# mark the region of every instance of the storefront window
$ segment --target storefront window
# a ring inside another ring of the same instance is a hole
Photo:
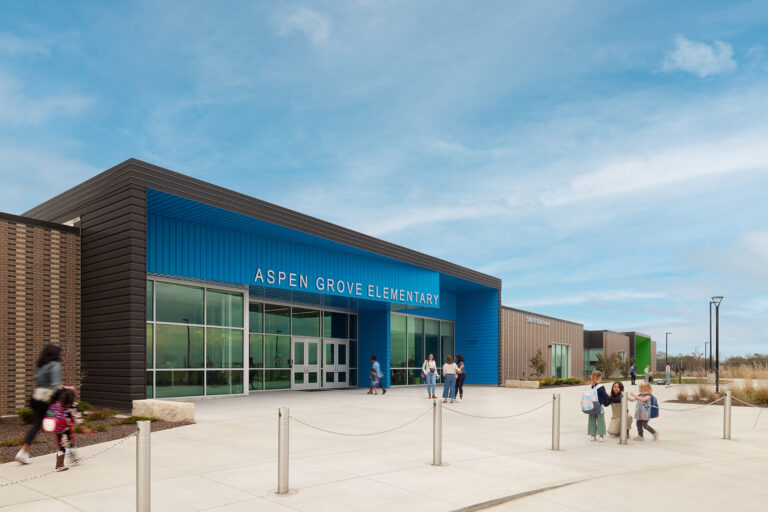
[[[149,370],[153,368],[153,336],[154,324],[146,324],[146,366]]]
[[[249,331],[259,333],[264,332],[263,319],[264,321],[264,305],[259,303],[249,303]]]
[[[222,371],[207,371],[207,395],[234,394],[241,394],[243,391],[243,371],[224,370]]]
[[[166,322],[192,324],[204,324],[204,292],[203,288],[157,281],[156,286],[156,321],[161,322]]]
[[[552,344],[552,365],[551,376],[555,378],[570,378],[570,345]]]
[[[145,304],[146,310],[146,320],[151,322],[154,318],[154,304],[153,295],[154,285],[154,281],[147,281],[146,286],[146,300]]]
[[[249,368],[263,368],[264,364],[264,344],[263,335],[257,334],[249,334]]]
[[[438,368],[441,368],[444,361],[439,349],[439,321],[435,320],[427,319],[425,321],[425,355],[432,353],[437,363]]]
[[[291,385],[291,370],[267,370],[265,373],[265,383],[264,388],[265,390],[286,389],[290,389]]]
[[[441,351],[441,362],[445,361],[446,357],[450,356],[455,359],[454,346],[453,323],[444,321],[440,322]]]
[[[390,321],[390,385],[414,385],[423,384],[421,376],[421,367],[428,354],[433,354],[439,373],[444,361],[443,353],[453,356],[454,348],[454,322],[442,321],[407,315],[392,313]]]
[[[266,304],[264,309],[265,311],[265,333],[290,335],[290,307],[282,305]]]
[[[391,314],[390,325],[390,364],[391,368],[401,368],[407,366],[406,339],[406,317],[398,314]],[[395,385],[393,381],[392,385]]]
[[[204,371],[156,371],[156,398],[191,396],[200,396],[204,395]]]
[[[346,313],[324,312],[323,319],[323,337],[328,338],[335,338],[344,339],[348,338],[348,316]]]
[[[282,336],[264,335],[265,353],[265,362],[267,368],[289,368],[289,362],[291,350],[291,338],[288,336]]]
[[[156,345],[156,368],[203,368],[204,364],[203,350],[204,342],[204,332],[202,327],[198,327],[178,325],[157,324],[155,341]]]
[[[313,310],[293,307],[292,310],[292,334],[295,336],[320,337],[321,312],[317,310]]]
[[[223,292],[208,289],[206,299],[206,324],[209,325],[227,327],[243,327],[243,294]]]
[[[243,364],[243,334],[242,330],[235,329],[207,328],[207,368],[242,368]]]

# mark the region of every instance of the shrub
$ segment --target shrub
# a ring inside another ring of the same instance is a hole
[[[688,399],[688,386],[679,388],[676,396],[677,400],[682,401],[687,401]]]
[[[734,397],[749,403],[760,405],[768,405],[768,383],[761,381],[756,383],[750,379],[747,379],[744,383],[738,386],[733,386],[732,391]]]
[[[104,425],[96,425],[94,426],[90,426],[91,430],[95,431],[96,432],[104,432],[108,430],[108,427]]]
[[[112,409],[106,408],[98,411],[91,412],[88,416],[88,421],[95,421],[107,419],[117,414],[117,411]]]
[[[618,354],[614,353],[607,355],[599,353],[597,355],[596,369],[601,371],[604,378],[610,378],[615,374],[617,369],[620,362]]]
[[[33,413],[31,409],[26,407],[17,411],[17,415],[22,423],[27,424],[32,424],[33,420]]]
[[[542,350],[538,349],[537,353],[530,359],[530,366],[538,376],[542,376],[545,372],[546,366],[545,361],[542,354]]]
[[[0,442],[0,446],[6,447],[17,446],[21,446],[23,442],[23,436],[16,436],[18,437],[11,438]]]
[[[130,417],[122,419],[112,424],[115,425],[135,425],[139,421],[147,421],[154,422],[159,419],[152,417],[134,416],[130,416]]]
[[[84,401],[80,401],[78,404],[78,412],[82,413],[86,412],[92,408],[92,405],[89,403]]]

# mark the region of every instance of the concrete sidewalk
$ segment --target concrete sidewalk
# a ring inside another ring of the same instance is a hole
[[[341,436],[314,430],[293,421],[290,434],[291,452],[290,485],[296,492],[288,496],[274,496],[277,483],[277,408],[290,407],[292,416],[321,428],[345,433],[369,433],[395,427],[431,409],[424,388],[391,389],[386,395],[370,396],[363,390],[261,393],[250,397],[197,401],[197,424],[152,434],[152,495],[153,511],[327,511],[429,507],[438,510],[453,510],[559,484],[582,483],[504,504],[499,510],[517,510],[516,506],[548,510],[576,510],[593,509],[595,501],[584,498],[598,486],[602,491],[616,489],[615,503],[633,503],[638,491],[631,486],[659,474],[661,483],[646,503],[662,503],[679,498],[681,488],[698,488],[686,503],[695,503],[696,510],[711,510],[723,492],[714,481],[742,482],[739,493],[729,493],[728,504],[748,511],[768,497],[768,490],[754,482],[765,479],[768,455],[768,417],[762,417],[755,431],[756,408],[733,407],[733,441],[722,440],[723,407],[713,406],[676,413],[691,406],[662,402],[675,396],[678,386],[653,388],[665,409],[653,424],[659,430],[660,440],[620,446],[614,437],[601,444],[587,440],[586,418],[578,406],[582,387],[533,390],[467,387],[465,401],[450,407],[473,415],[502,416],[544,406],[532,413],[510,419],[490,420],[443,411],[444,466],[432,467],[432,412],[396,431],[374,436]],[[135,510],[135,442],[131,440],[73,469],[9,487],[0,488],[0,511],[59,511],[114,512]],[[0,465],[0,484],[39,474],[53,467],[53,455],[36,458],[28,467],[11,463]],[[561,452],[550,451],[552,392],[562,394],[562,427]],[[84,457],[105,447],[98,445],[82,448]],[[608,497],[596,502],[613,503]]]

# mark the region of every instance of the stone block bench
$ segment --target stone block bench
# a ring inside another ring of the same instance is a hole
[[[539,389],[540,385],[540,381],[522,380],[505,380],[505,387],[510,388],[536,389]]]
[[[185,421],[194,423],[195,407],[194,403],[180,402],[152,399],[144,399],[142,400],[134,400],[132,414],[134,416],[153,417],[162,420],[172,422],[180,422]]]

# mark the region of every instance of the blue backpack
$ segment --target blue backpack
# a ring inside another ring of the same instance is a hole
[[[651,394],[651,404],[650,417],[651,419],[656,418],[659,416],[659,409],[658,402],[655,396]]]

